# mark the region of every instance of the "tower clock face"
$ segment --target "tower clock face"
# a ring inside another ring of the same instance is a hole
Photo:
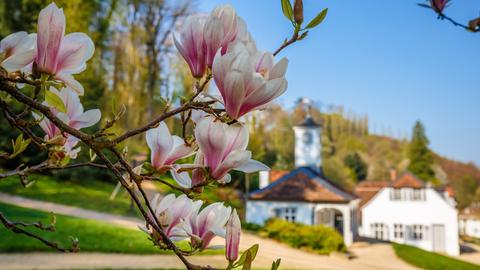
[[[303,134],[302,139],[303,143],[307,145],[310,145],[312,143],[313,139],[312,134],[309,132],[307,132]]]

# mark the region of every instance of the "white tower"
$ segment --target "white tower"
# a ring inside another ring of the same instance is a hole
[[[293,127],[295,135],[295,167],[311,167],[319,171],[321,167],[322,163],[321,158],[321,125],[315,122],[309,113],[308,113],[304,121],[300,124]]]

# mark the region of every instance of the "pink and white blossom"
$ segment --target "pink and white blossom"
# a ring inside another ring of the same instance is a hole
[[[58,111],[53,105],[45,101],[43,105],[48,106],[55,116],[74,129],[81,129],[95,125],[101,119],[101,113],[99,109],[95,109],[84,111],[83,105],[81,103],[78,94],[70,88],[63,88],[60,92],[54,88],[52,86],[49,91],[53,93],[61,99],[66,110],[65,112]],[[79,140],[71,135],[67,134],[62,134],[61,130],[52,122],[47,118],[41,116],[35,113],[33,115],[36,120],[40,120],[39,125],[46,134],[45,139],[54,142],[55,144],[64,145],[66,152],[72,152]],[[77,157],[74,154],[72,158]]]
[[[62,81],[69,87],[76,91],[79,95],[83,95],[84,90],[82,85],[71,76],[83,71],[86,67],[86,61],[92,57],[94,52],[94,43],[85,33],[72,33],[65,35],[65,16],[62,9],[58,8],[55,3],[52,3],[40,11],[38,22],[36,44],[35,48],[14,54],[1,65],[9,72],[20,70],[33,63],[34,67],[40,72],[52,75],[54,79]]]
[[[200,211],[202,203],[201,201],[196,201],[194,205],[195,209],[191,213],[189,217],[183,225],[181,226],[184,233],[190,237],[192,245],[197,248],[204,249],[208,247],[212,239],[216,236],[225,237],[225,225],[231,214],[231,208],[225,206],[220,202],[210,204]]]
[[[222,5],[215,8],[210,14],[205,25],[205,31],[204,35],[206,46],[206,62],[208,67],[212,67],[213,61],[216,54],[220,48],[222,54],[226,52],[229,46],[229,44],[235,40],[237,36],[238,17],[234,8],[229,5]]]
[[[239,170],[248,173],[270,169],[265,165],[251,158],[251,152],[246,149],[249,138],[249,133],[247,128],[242,124],[238,122],[234,124],[230,125],[221,122],[210,116],[211,117],[205,117],[200,120],[195,128],[195,135],[199,148],[203,155],[204,165],[209,168],[210,176],[217,181],[226,182],[230,182],[230,175],[227,173],[231,170]]]
[[[260,109],[267,104],[285,92],[288,84],[285,75],[288,64],[287,58],[282,58],[279,62],[275,63],[273,55],[268,52],[262,53],[247,47],[242,42],[238,42],[228,48],[230,49],[223,55],[218,51],[213,64],[213,77],[216,84],[222,97],[227,114],[233,119],[237,119],[249,112],[256,109]]]
[[[170,170],[173,179],[182,187],[187,188],[191,188],[201,184],[205,182],[207,176],[204,167],[204,160],[203,153],[199,149],[195,156],[194,164],[174,164]]]
[[[205,74],[206,66],[206,45],[204,39],[204,29],[206,20],[206,16],[200,15],[194,15],[188,17],[185,21],[181,31],[180,32],[180,40],[178,40],[174,34],[173,37],[175,45],[180,53],[187,63],[194,78],[201,78]]]
[[[11,72],[23,69],[34,61],[31,59],[35,56],[36,34],[29,34],[23,31],[21,31],[9,35],[0,41],[0,54],[2,54],[2,59],[1,65],[9,72]]]
[[[241,223],[238,215],[235,209],[234,209],[227,222],[226,227],[226,238],[225,236],[226,244],[226,259],[232,262],[236,261],[238,257],[240,240],[241,230]]]
[[[151,129],[146,132],[146,140],[149,147],[151,151],[151,162],[152,166],[158,170],[161,170],[166,168],[169,169],[173,163],[179,159],[187,157],[194,153],[194,149],[191,147],[186,145],[183,139],[178,136],[174,135],[172,136],[167,126],[164,122],[160,122],[158,127]]]
[[[183,226],[193,211],[194,212],[201,205],[201,201],[194,202],[184,194],[177,197],[173,194],[166,195],[161,201],[159,195],[157,194],[151,203],[154,209],[155,215],[159,221],[164,233],[170,238],[175,241],[182,240],[188,237],[185,233]]]

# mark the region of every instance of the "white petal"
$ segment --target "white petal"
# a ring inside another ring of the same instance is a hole
[[[25,67],[32,63],[35,58],[36,53],[34,48],[26,51],[20,52],[9,57],[2,62],[1,66],[6,70],[9,72],[12,72],[20,70]]]
[[[73,119],[71,119],[69,125],[77,129],[79,129],[92,126],[99,122],[101,118],[101,111],[98,109],[93,109],[87,111],[81,115],[77,118]]]
[[[57,79],[64,82],[66,85],[76,92],[79,96],[83,96],[84,92],[84,89],[82,85],[76,80],[74,78],[70,73],[65,73],[61,72],[56,74],[55,77]]]
[[[272,79],[277,78],[284,77],[288,66],[288,60],[287,58],[283,58],[278,62],[276,63],[270,71],[269,78]]]
[[[24,39],[28,35],[26,31],[22,31],[14,33],[13,33],[7,36],[0,41],[0,53],[5,53],[9,51],[10,50],[12,50],[19,45],[23,38]]]
[[[188,173],[189,172],[184,172],[178,173],[176,168],[170,170],[172,177],[181,187],[187,188],[191,188],[192,186],[192,181]]]
[[[82,33],[72,33],[67,35],[63,38],[58,58],[58,63],[57,70],[60,72],[64,72],[68,73],[73,74],[77,73],[81,71],[85,68],[85,62],[93,56],[95,47],[93,41],[86,34]]]
[[[269,167],[262,163],[258,161],[251,159],[249,160],[243,164],[235,168],[235,170],[237,170],[241,171],[245,173],[251,173],[259,171],[269,171],[270,169]]]

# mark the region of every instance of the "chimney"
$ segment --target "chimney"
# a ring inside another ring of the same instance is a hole
[[[270,175],[269,171],[260,171],[259,174],[259,188],[262,189],[269,185],[269,179]]]
[[[390,181],[392,182],[396,180],[397,178],[397,173],[396,169],[392,168],[390,171]]]

